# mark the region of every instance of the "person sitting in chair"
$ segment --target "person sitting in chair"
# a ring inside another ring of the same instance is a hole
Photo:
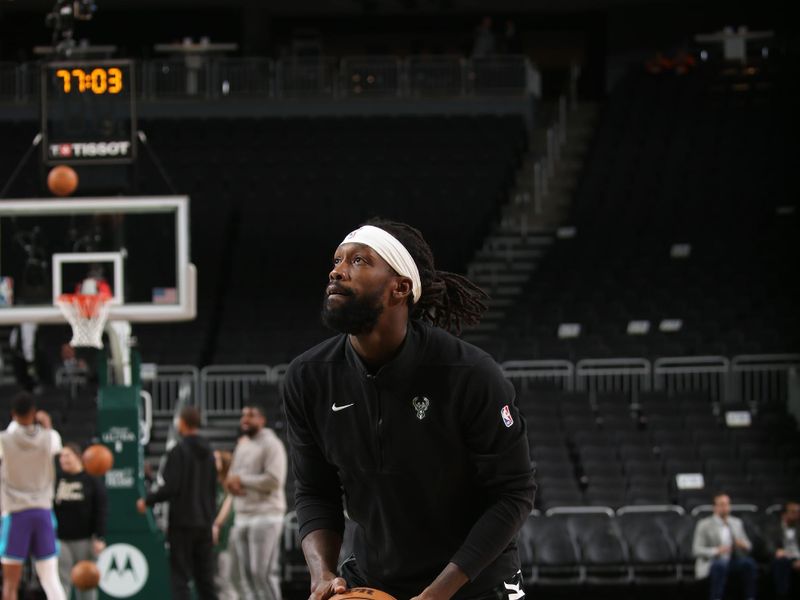
[[[713,514],[697,522],[694,533],[692,550],[696,559],[695,572],[697,579],[710,578],[710,600],[721,600],[730,575],[739,574],[747,600],[753,600],[756,596],[757,565],[750,555],[752,545],[745,531],[742,521],[731,515],[730,499],[727,493],[716,493],[713,499]]]

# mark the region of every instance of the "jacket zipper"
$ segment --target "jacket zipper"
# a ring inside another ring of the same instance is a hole
[[[377,468],[380,472],[383,468],[383,456],[381,439],[383,422],[381,406],[381,397],[379,389],[376,384],[374,376],[368,375],[368,378],[372,386],[375,398],[376,412],[375,435],[376,459]]]

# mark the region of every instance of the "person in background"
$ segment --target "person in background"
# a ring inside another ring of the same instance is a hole
[[[12,422],[5,431],[0,432],[0,490],[3,513],[0,540],[0,559],[2,563],[3,581],[2,600],[17,600],[23,565],[29,556],[33,557],[35,569],[48,600],[65,600],[66,596],[58,575],[58,548],[53,503],[55,468],[53,457],[61,452],[62,446],[61,437],[52,427],[51,417],[44,411],[37,410],[33,396],[26,392],[21,392],[12,399]]]
[[[745,531],[742,521],[731,514],[730,499],[726,493],[719,492],[713,497],[713,514],[699,521],[696,526],[693,539],[693,554],[696,558],[695,571],[697,579],[710,578],[709,594],[710,600],[722,600],[727,581],[735,573],[741,575],[746,599],[753,600],[756,596],[757,565],[749,554],[752,549],[752,545]]]
[[[523,50],[521,42],[519,38],[515,21],[512,19],[506,19],[503,35],[501,40],[502,52],[506,54],[517,55],[522,54]]]
[[[197,594],[201,600],[218,600],[213,580],[213,556],[212,525],[216,511],[216,469],[211,449],[207,441],[199,435],[201,417],[198,408],[187,406],[180,411],[177,428],[182,440],[169,451],[163,474],[163,485],[137,501],[137,510],[144,515],[146,507],[169,500],[169,522],[167,536],[170,547],[171,586],[173,600],[187,600],[191,598],[189,581],[193,580]]]
[[[62,344],[60,352],[61,358],[61,364],[60,366],[63,372],[70,375],[84,373],[88,368],[85,360],[77,356],[75,349],[71,344],[65,342]]]
[[[214,553],[216,557],[216,583],[220,600],[238,600],[238,594],[236,590],[239,566],[236,560],[235,546],[230,541],[230,531],[234,521],[233,496],[226,491],[224,483],[229,471],[232,459],[232,452],[215,450],[214,455],[217,472],[217,505],[219,509],[212,528],[212,533],[214,544]]]
[[[76,443],[66,443],[59,456],[60,471],[57,477],[55,488],[54,509],[58,524],[58,538],[61,544],[61,550],[58,563],[60,578],[68,598],[72,587],[71,570],[77,562],[87,560],[94,561],[106,546],[104,539],[107,513],[107,496],[105,486],[102,479],[92,476],[85,472],[81,458],[81,449]],[[76,600],[93,600],[97,598],[97,589],[83,591],[75,589]]]
[[[38,323],[25,322],[11,329],[8,345],[12,352],[13,367],[16,380],[21,387],[28,391],[37,391],[41,389],[40,356],[37,340]]]
[[[472,54],[473,57],[478,58],[486,57],[495,54],[496,50],[496,44],[495,35],[492,29],[493,22],[491,17],[485,16],[476,28]]]
[[[765,537],[772,559],[772,571],[775,590],[778,599],[782,600],[800,596],[800,503],[793,501],[785,503],[780,520],[767,529]],[[789,594],[794,591],[794,596]]]
[[[236,447],[230,471],[225,483],[226,489],[234,496],[233,505],[236,514],[231,536],[239,568],[239,593],[244,600],[280,600],[281,593],[279,582],[273,574],[277,569],[280,543],[286,509],[285,487],[288,461],[285,447],[276,434],[266,426],[266,418],[263,408],[256,404],[248,404],[242,410],[240,425],[244,435]]]

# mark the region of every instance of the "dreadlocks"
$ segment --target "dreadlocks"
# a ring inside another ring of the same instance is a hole
[[[489,296],[476,285],[464,276],[449,272],[435,270],[434,257],[431,249],[418,229],[403,223],[390,221],[379,218],[372,218],[366,224],[381,228],[389,233],[404,245],[414,260],[419,271],[422,287],[422,295],[419,301],[414,305],[411,299],[411,317],[427,321],[436,326],[459,335],[463,326],[479,324],[481,315],[487,308],[485,301]]]

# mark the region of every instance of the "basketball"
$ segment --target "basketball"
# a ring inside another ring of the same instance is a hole
[[[114,461],[113,455],[107,447],[101,444],[95,444],[86,448],[82,456],[84,467],[87,473],[93,476],[100,476],[105,474],[108,470],[112,468]]]
[[[66,165],[59,165],[50,170],[47,179],[48,188],[54,195],[62,197],[70,195],[76,190],[79,180],[78,176],[74,169]]]
[[[76,563],[71,571],[71,579],[74,586],[80,590],[89,590],[97,587],[100,580],[100,573],[94,562],[85,560]]]
[[[363,587],[347,589],[344,593],[332,596],[330,600],[397,600],[391,595],[375,588]]]

